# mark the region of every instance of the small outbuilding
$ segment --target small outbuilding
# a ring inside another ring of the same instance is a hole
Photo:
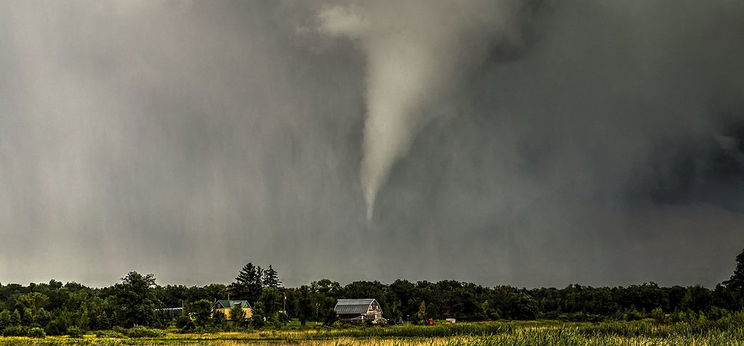
[[[179,316],[183,314],[184,308],[182,307],[174,307],[170,308],[162,308],[154,309],[155,313],[159,315],[160,316],[165,316],[169,317],[172,321],[175,321]]]
[[[361,322],[370,321],[374,323],[379,323],[384,322],[382,315],[382,310],[379,304],[375,299],[369,298],[363,299],[338,299],[337,303],[334,308],[335,313],[338,320],[350,322]]]

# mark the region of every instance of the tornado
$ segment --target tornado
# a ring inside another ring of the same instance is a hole
[[[366,102],[367,111],[364,130],[360,179],[366,204],[368,221],[372,219],[377,195],[386,182],[395,163],[406,155],[417,132],[431,117],[426,106],[451,89],[456,88],[461,76],[473,65],[484,59],[490,47],[501,41],[518,39],[515,34],[519,9],[525,1],[423,1],[394,1],[354,2],[341,6],[328,6],[319,13],[320,29],[328,35],[353,39],[366,56]]]

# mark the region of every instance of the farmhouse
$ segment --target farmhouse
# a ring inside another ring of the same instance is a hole
[[[219,312],[225,315],[225,319],[231,319],[230,315],[230,311],[235,305],[240,305],[245,314],[245,318],[248,319],[252,317],[252,310],[250,305],[247,300],[216,300],[214,307],[214,311],[215,313]]]
[[[344,321],[355,322],[371,321],[375,323],[383,322],[381,307],[375,299],[368,298],[364,299],[338,299],[337,303],[334,309],[338,320]]]

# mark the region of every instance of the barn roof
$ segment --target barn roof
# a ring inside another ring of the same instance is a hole
[[[337,314],[362,314],[366,313],[369,309],[369,307],[376,299],[338,299],[337,303],[334,309]]]

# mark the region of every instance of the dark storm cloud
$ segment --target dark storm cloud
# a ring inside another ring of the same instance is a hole
[[[0,10],[0,282],[58,279],[108,285],[130,269],[155,273],[160,282],[198,283],[230,281],[244,261],[275,265],[289,286],[326,276],[341,281],[361,279],[460,279],[488,284],[563,285],[572,282],[592,284],[625,284],[653,280],[663,284],[712,284],[726,278],[744,241],[741,188],[744,106],[744,4],[730,1],[660,1],[626,2],[574,1],[532,3],[529,9],[503,15],[511,38],[505,41],[501,27],[463,36],[473,41],[456,47],[479,51],[461,70],[447,64],[454,82],[435,91],[439,97],[422,97],[417,107],[430,115],[411,135],[410,149],[392,164],[390,175],[380,188],[372,221],[368,223],[360,176],[364,123],[368,109],[369,55],[354,38],[329,36],[322,28],[323,12],[347,3],[254,1],[134,1],[2,2]],[[382,1],[372,17],[386,23],[386,16],[406,12]],[[404,33],[409,27],[406,21],[392,20]],[[431,6],[433,16],[447,6]]]

